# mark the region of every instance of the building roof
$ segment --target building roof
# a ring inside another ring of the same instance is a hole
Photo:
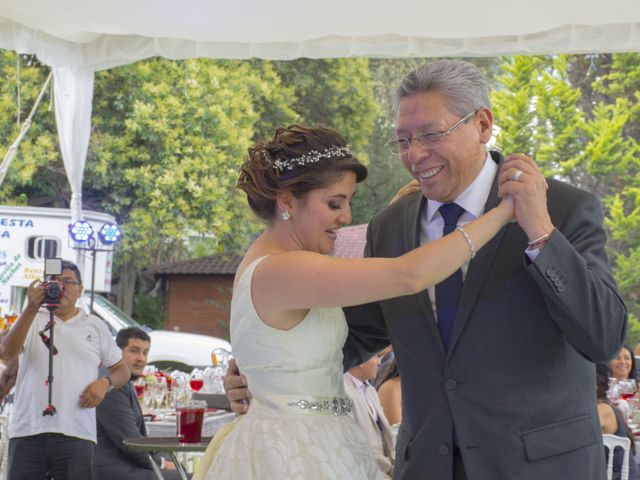
[[[233,254],[216,254],[197,258],[164,264],[150,268],[148,271],[156,276],[173,275],[201,275],[224,274],[234,275],[237,268],[242,258],[241,256]]]
[[[343,227],[338,230],[338,236],[335,243],[334,251],[332,252],[332,256],[343,258],[359,258],[363,257],[363,253],[366,241],[366,233],[367,225],[365,224]]]
[[[242,256],[233,254],[216,254],[187,260],[163,264],[148,269],[147,272],[155,276],[176,275],[234,275],[238,266],[242,260]],[[344,258],[362,258],[366,239],[366,224],[339,228],[334,250],[332,256]]]

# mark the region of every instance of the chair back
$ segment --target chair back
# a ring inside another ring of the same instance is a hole
[[[8,476],[8,469],[9,433],[8,431],[9,419],[7,416],[0,416],[0,480],[7,480]]]
[[[621,472],[620,480],[629,480],[629,467],[630,445],[630,441],[629,439],[610,434],[602,434],[604,446],[608,449],[607,464],[607,480],[612,480],[613,476],[613,466],[614,450],[617,448],[622,448],[623,452],[623,460],[621,468]]]

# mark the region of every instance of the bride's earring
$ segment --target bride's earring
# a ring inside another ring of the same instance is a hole
[[[280,214],[282,219],[282,220],[286,221],[290,219],[291,217],[290,212],[289,214],[288,210],[282,210]]]

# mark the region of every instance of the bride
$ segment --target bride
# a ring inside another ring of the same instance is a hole
[[[267,224],[264,232],[250,245],[236,273],[231,310],[231,340],[237,364],[248,379],[253,395],[249,412],[235,420],[232,430],[222,439],[210,466],[197,474],[211,480],[316,479],[370,480],[382,477],[364,437],[349,414],[352,402],[344,395],[342,375],[342,347],[347,335],[347,325],[341,308],[420,292],[447,277],[467,261],[513,217],[513,202],[509,198],[477,220],[444,237],[397,258],[341,259],[327,256],[333,249],[339,227],[351,223],[350,202],[357,183],[365,179],[367,170],[350,152],[344,140],[338,133],[324,127],[312,128],[293,125],[277,130],[272,140],[254,145],[241,169],[238,187],[246,193],[248,203],[253,212]]]

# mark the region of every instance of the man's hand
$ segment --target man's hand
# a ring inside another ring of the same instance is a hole
[[[232,411],[239,415],[247,412],[251,395],[247,387],[247,381],[245,376],[240,374],[240,373],[234,358],[229,359],[228,369],[223,380],[224,388],[230,403]]]
[[[530,241],[551,233],[554,228],[547,209],[547,198],[546,194],[548,187],[547,182],[533,159],[521,154],[514,154],[507,157],[501,168],[499,179],[499,189],[498,194],[502,199],[506,195],[512,196],[515,201],[515,214],[516,220],[526,234]]]
[[[109,388],[109,381],[103,377],[88,385],[81,394],[79,404],[83,408],[93,408],[99,405],[104,398]]]
[[[44,284],[39,280],[35,280],[30,283],[27,292],[28,303],[27,308],[30,308],[36,311],[40,308],[44,300],[45,294]]]

